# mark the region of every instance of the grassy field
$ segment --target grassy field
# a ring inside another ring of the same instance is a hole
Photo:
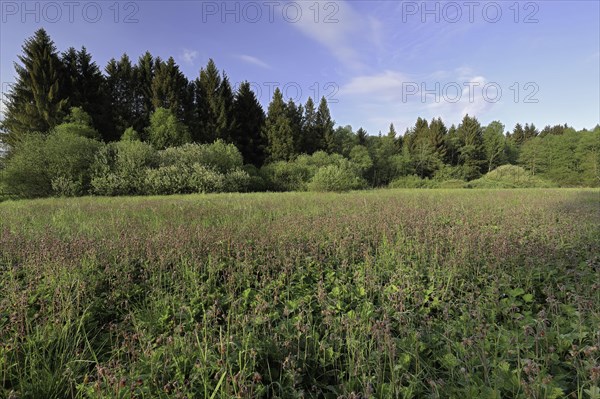
[[[238,398],[600,398],[600,190],[540,189],[534,190],[385,190],[338,194],[297,193],[176,196],[172,197],[51,199],[0,203],[0,398]]]

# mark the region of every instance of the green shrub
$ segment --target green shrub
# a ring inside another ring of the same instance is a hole
[[[60,129],[46,136],[39,134],[25,135],[19,145],[6,161],[6,166],[3,172],[4,185],[9,193],[26,198],[31,198],[55,195],[64,196],[71,196],[84,194],[89,191],[91,176],[91,165],[95,155],[102,146],[100,142]]]
[[[150,118],[150,125],[147,130],[149,141],[153,144],[155,148],[162,149],[173,146],[178,146],[191,141],[191,137],[187,127],[169,110],[164,108],[157,108]]]
[[[228,172],[224,177],[223,184],[224,184],[223,188],[225,192],[246,192],[250,190],[251,184],[251,177],[245,170],[241,169],[235,169]]]
[[[312,177],[316,171],[315,167],[300,164],[293,162],[279,161],[263,166],[261,173],[266,183],[267,189],[275,191],[305,191],[307,183]]]
[[[41,134],[35,133],[24,136],[18,145],[6,160],[2,175],[3,183],[7,192],[11,194],[26,198],[44,197],[50,195],[52,191],[51,180],[49,173],[45,149],[45,136]]]
[[[140,141],[141,139],[140,135],[139,134],[133,127],[130,127],[126,129],[121,137],[121,141]]]
[[[428,188],[431,184],[428,179],[423,179],[418,176],[414,175],[410,175],[408,176],[404,176],[396,179],[391,182],[388,186],[390,188]]]
[[[345,168],[351,168],[356,171],[360,170],[338,154],[328,154],[322,151],[318,151],[312,155],[301,155],[293,161],[280,161],[266,165],[261,169],[261,173],[266,183],[267,189],[275,191],[306,191],[311,180],[321,168],[328,166],[336,165]]]
[[[200,164],[194,164],[192,167],[190,179],[190,184],[194,191],[200,193],[215,193],[224,191],[225,184],[223,175],[215,170]]]
[[[158,158],[155,150],[151,145],[138,141],[120,141],[106,146],[100,151],[96,155],[93,166],[92,191],[94,194],[110,196],[125,195],[141,195],[145,194],[146,184],[146,169],[158,166]]]
[[[168,166],[175,165],[181,167],[190,167],[195,164],[200,164],[216,170],[222,173],[227,173],[228,171],[243,167],[243,157],[237,148],[232,144],[228,144],[221,140],[218,140],[211,144],[185,144],[179,147],[171,147],[159,152],[159,162],[160,166]]]
[[[478,179],[468,183],[466,187],[473,188],[545,188],[552,187],[553,184],[537,176],[535,176],[521,167],[512,165],[504,165],[497,168]]]
[[[145,193],[152,195],[161,195],[186,194],[194,192],[194,188],[190,185],[191,179],[191,171],[187,168],[181,168],[174,165],[164,166],[155,169],[147,169],[145,179]]]
[[[351,168],[350,165],[343,166],[337,165],[328,165],[319,169],[313,177],[308,185],[308,190],[323,192],[328,191],[339,192],[362,189],[366,187],[366,181],[360,177],[355,169]]]

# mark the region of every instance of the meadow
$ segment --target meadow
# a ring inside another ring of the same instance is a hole
[[[337,194],[295,193],[221,194],[154,197],[49,199],[0,202],[0,398],[555,398],[600,399],[600,191],[596,189],[412,190],[387,189]]]

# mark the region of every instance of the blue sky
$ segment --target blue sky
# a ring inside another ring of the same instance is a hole
[[[87,1],[27,2],[2,0],[1,5],[0,48],[0,77],[4,91],[14,79],[14,63],[24,40],[40,27],[47,29],[60,51],[85,45],[102,69],[110,58],[118,58],[126,52],[135,60],[146,50],[165,59],[172,54],[188,78],[195,78],[210,57],[228,74],[232,82],[251,81],[265,108],[275,83],[285,88],[284,94],[304,103],[309,96],[327,96],[336,124],[366,128],[370,134],[385,133],[391,121],[401,133],[420,116],[429,119],[440,116],[447,124],[458,123],[465,113],[476,116],[484,124],[498,119],[510,129],[517,123],[533,122],[540,128],[547,124],[568,123],[577,128],[593,128],[600,120],[600,2],[596,1],[455,1],[283,1]]]

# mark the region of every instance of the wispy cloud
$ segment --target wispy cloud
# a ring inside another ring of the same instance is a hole
[[[268,69],[272,69],[270,65],[256,57],[248,55],[238,55],[237,58],[249,64],[257,66],[263,68]]]
[[[382,49],[382,24],[373,16],[360,14],[353,8],[348,0],[336,0],[324,3],[302,2],[294,2],[302,9],[301,18],[291,24],[305,35],[326,47],[344,65],[353,69],[365,69],[368,64],[364,53],[366,48]]]
[[[363,119],[382,127],[391,122],[398,123],[397,127],[401,128],[408,121],[414,121],[415,114],[426,118],[440,117],[444,120],[453,123],[459,121],[466,114],[480,117],[484,115],[499,102],[494,101],[498,96],[495,90],[495,86],[489,86],[484,94],[483,89],[489,82],[486,78],[467,67],[462,67],[452,70],[440,70],[427,74],[415,75],[393,70],[386,70],[377,74],[355,76],[346,84],[342,86],[339,93],[343,102],[361,104],[365,112]]]
[[[198,51],[194,50],[187,49],[183,49],[183,51],[180,57],[183,61],[185,63],[189,65],[193,65],[195,60],[199,55]]]

